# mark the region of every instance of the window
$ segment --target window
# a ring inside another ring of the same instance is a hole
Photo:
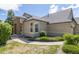
[[[35,24],[35,32],[36,32],[40,31],[38,29],[38,24]]]
[[[33,23],[31,23],[30,26],[30,32],[33,32]]]

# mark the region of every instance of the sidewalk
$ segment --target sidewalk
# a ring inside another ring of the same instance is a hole
[[[26,44],[31,44],[44,45],[63,45],[64,41],[56,42],[43,42],[33,41],[29,41],[27,40],[28,38],[27,39],[23,38],[17,38],[13,37],[12,40],[15,41]]]

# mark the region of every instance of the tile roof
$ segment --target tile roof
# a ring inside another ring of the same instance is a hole
[[[43,20],[36,16],[33,16],[24,21],[29,21],[34,20],[46,22],[48,21]]]
[[[56,23],[67,22],[72,21],[73,13],[71,8],[69,9],[68,9],[54,13],[52,13],[40,18],[36,16],[33,16],[27,13],[24,13],[23,16],[13,16],[16,17],[21,18],[25,18],[26,20],[26,21],[34,19],[35,20],[37,20],[51,23]]]
[[[72,21],[73,13],[71,8],[69,9],[68,9],[61,11],[55,13],[49,14],[41,18],[43,20],[45,20],[49,22],[50,23],[54,23],[65,22]]]
[[[77,24],[79,24],[79,17],[76,17],[74,18]]]

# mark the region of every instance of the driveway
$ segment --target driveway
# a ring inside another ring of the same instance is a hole
[[[64,41],[56,42],[44,42],[32,41],[28,41],[28,38],[24,38],[12,37],[12,40],[15,41],[26,44],[31,44],[44,45],[63,45]]]
[[[21,43],[26,44],[30,44],[43,45],[59,45],[60,46],[57,50],[56,54],[66,54],[62,51],[62,47],[64,43],[64,41],[54,42],[44,42],[32,41],[28,41],[28,38],[24,38],[12,37],[12,40],[9,40],[8,43],[12,41],[20,42]]]

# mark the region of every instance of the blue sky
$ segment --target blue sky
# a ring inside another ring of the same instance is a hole
[[[35,16],[41,17],[51,13],[54,13],[58,11],[64,10],[69,8],[73,8],[73,12],[75,17],[78,17],[79,15],[79,5],[73,4],[21,4],[19,5],[15,4],[17,5],[11,4],[9,5],[8,3],[7,5],[3,4],[1,5],[0,3],[0,18],[1,20],[5,20],[7,16],[7,12],[10,8],[11,9],[14,11],[16,17],[17,16],[22,16],[24,12],[28,13]]]

